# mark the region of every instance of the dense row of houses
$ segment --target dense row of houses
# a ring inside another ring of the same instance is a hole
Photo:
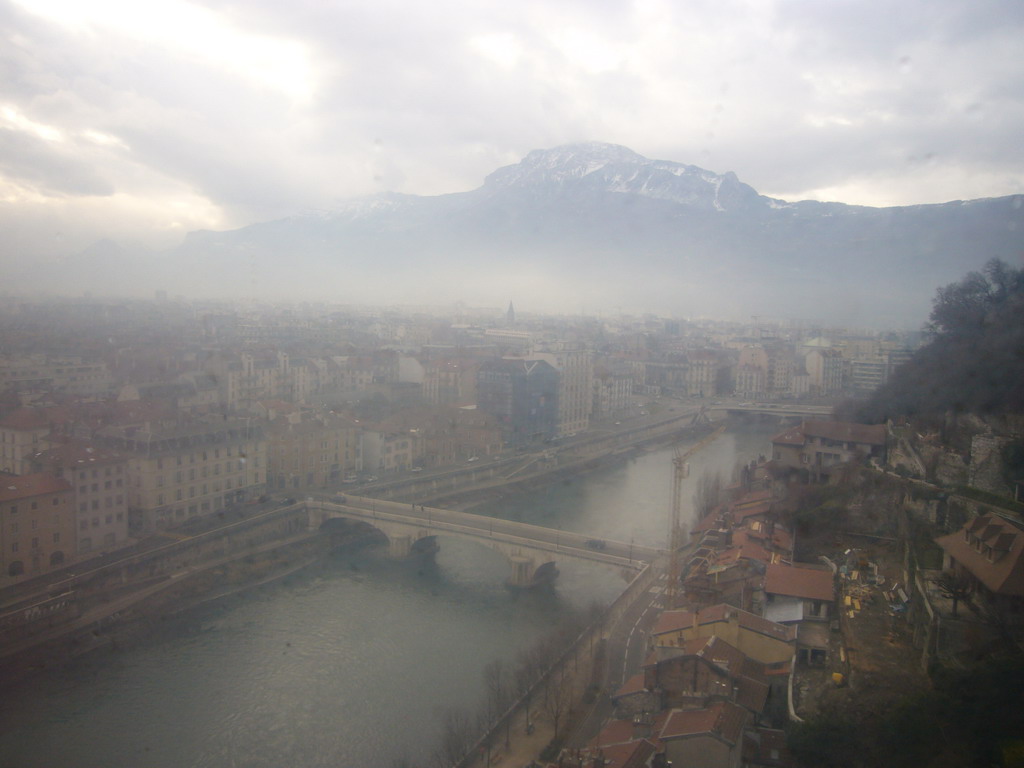
[[[690,555],[670,583],[668,604],[650,631],[648,653],[640,673],[628,680],[613,696],[614,714],[588,748],[574,755],[581,765],[621,768],[648,766],[685,766],[719,768],[792,765],[783,728],[789,717],[791,676],[799,665],[823,666],[828,659],[830,625],[835,609],[835,575],[829,567],[793,562],[793,535],[782,523],[769,489],[770,474],[779,470],[768,463],[744,468],[745,482],[730,489],[726,500],[692,527]]]

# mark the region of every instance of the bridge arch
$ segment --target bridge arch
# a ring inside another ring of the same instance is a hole
[[[305,503],[310,529],[317,530],[329,518],[344,518],[362,522],[377,530],[387,538],[389,553],[393,558],[405,557],[414,552],[431,552],[437,550],[437,535],[451,536],[476,542],[503,555],[509,564],[511,573],[506,582],[511,587],[527,588],[551,582],[558,574],[556,561],[566,557],[600,563],[632,572],[658,555],[661,550],[631,543],[589,539],[586,534],[560,531],[533,525],[438,508],[429,509],[380,499],[346,496],[345,500],[308,498]]]

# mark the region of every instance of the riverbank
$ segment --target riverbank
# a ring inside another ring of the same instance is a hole
[[[372,534],[372,528],[353,522],[350,532],[325,536],[305,531],[205,560],[187,555],[184,567],[127,584],[113,584],[87,596],[80,596],[80,612],[74,619],[0,648],[0,677],[4,684],[21,679],[35,671],[67,663],[81,655],[126,644],[144,637],[165,620],[196,607],[281,579],[318,561],[331,549],[352,544]],[[714,427],[701,424],[652,437],[627,446],[605,447],[595,454],[593,446],[562,450],[558,461],[538,465],[534,470],[513,479],[501,477],[438,496],[446,508],[466,509],[496,498],[506,498],[541,487],[609,468],[660,447],[705,434]],[[175,546],[186,546],[185,539]]]
[[[611,448],[602,448],[598,454],[589,449],[583,449],[577,454],[567,451],[558,457],[558,461],[542,465],[537,469],[514,479],[507,477],[484,481],[470,486],[424,498],[421,502],[460,511],[467,511],[476,506],[494,500],[506,498],[578,477],[610,468],[655,450],[688,440],[697,440],[713,432],[720,424],[708,422],[675,431],[669,434],[660,434],[628,445]]]
[[[37,672],[66,664],[86,654],[123,648],[133,643],[143,641],[169,621],[196,608],[278,581],[313,565],[333,550],[362,543],[374,535],[367,527],[354,524],[348,533],[322,535],[315,532],[306,532],[281,541],[265,544],[245,554],[227,556],[192,566],[171,575],[155,577],[120,594],[112,594],[97,600],[74,620],[0,650],[0,688],[15,684]]]

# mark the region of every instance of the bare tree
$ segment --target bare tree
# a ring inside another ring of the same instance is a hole
[[[571,711],[574,700],[574,679],[559,669],[559,673],[551,674],[545,687],[545,696],[543,706],[544,712],[552,721],[554,732],[553,739],[558,740],[560,733],[560,725],[567,714]]]
[[[942,595],[947,598],[952,600],[952,615],[957,617],[957,610],[959,601],[968,599],[973,591],[973,582],[970,576],[962,571],[945,571],[933,580]]]
[[[435,763],[441,766],[450,766],[459,762],[468,752],[472,748],[476,731],[472,718],[466,711],[460,708],[449,708],[444,715],[441,742],[436,753]]]
[[[492,722],[507,709],[509,703],[511,684],[505,666],[501,660],[495,660],[484,666],[483,673],[486,701],[486,706],[489,722]]]

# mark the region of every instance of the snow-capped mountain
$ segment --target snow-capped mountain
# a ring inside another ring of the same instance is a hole
[[[189,295],[306,296],[355,302],[445,303],[459,300],[501,307],[514,297],[517,307],[579,311],[604,307],[641,308],[665,313],[744,317],[754,314],[795,317],[862,326],[918,326],[926,319],[936,287],[952,282],[996,256],[1015,263],[1024,251],[1024,196],[895,208],[873,208],[832,203],[782,201],[762,196],[731,173],[720,174],[691,165],[646,158],[620,145],[587,143],[530,152],[520,163],[495,170],[477,190],[431,197],[385,194],[351,201],[332,211],[305,214],[225,232],[194,232],[161,259],[164,272],[139,278],[143,284]]]
[[[691,165],[648,159],[622,146],[596,142],[532,151],[517,165],[500,168],[485,179],[484,189],[497,191],[525,187],[558,189],[565,191],[599,190],[666,200],[690,207],[707,210],[735,211],[768,203],[754,189],[740,182],[732,172],[721,175]]]

